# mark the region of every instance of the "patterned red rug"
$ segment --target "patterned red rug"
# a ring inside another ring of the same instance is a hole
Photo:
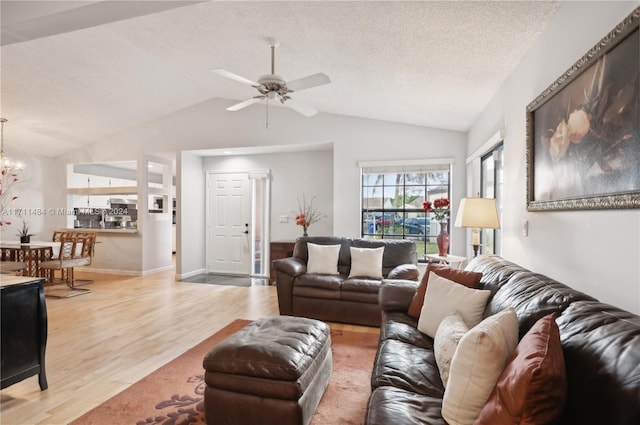
[[[201,343],[74,421],[70,425],[105,425],[109,424],[164,425],[204,424],[203,402],[204,380],[202,361],[206,353],[214,346],[228,336],[245,326],[250,321],[236,320]],[[332,330],[333,370],[331,380],[312,421],[312,425],[361,425],[364,420],[367,402],[370,392],[370,377],[378,340],[378,333]]]

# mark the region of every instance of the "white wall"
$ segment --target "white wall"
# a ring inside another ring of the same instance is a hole
[[[55,162],[50,159],[33,154],[11,150],[7,150],[7,154],[15,159],[23,160],[26,164],[26,168],[18,175],[19,180],[11,189],[12,195],[19,197],[8,204],[6,211],[1,211],[3,222],[10,221],[12,225],[3,225],[0,229],[0,239],[14,241],[20,239],[16,234],[22,227],[22,219],[26,222],[33,236],[31,240],[51,240],[52,234],[57,222],[65,222],[66,199],[60,199],[58,188],[51,181],[64,176],[64,170],[58,172]]]
[[[503,238],[503,256],[528,268],[547,275],[606,302],[640,314],[640,210],[563,211],[530,213],[526,211],[525,187],[526,183],[525,153],[526,149],[525,108],[537,96],[559,77],[637,6],[638,2],[608,2],[564,2],[543,34],[473,126],[468,135],[468,153],[473,152],[501,128],[505,127],[505,178]],[[522,236],[522,223],[526,219],[529,223],[529,237]]]
[[[454,158],[452,181],[452,217],[455,217],[459,202],[465,193],[465,159],[466,143],[464,134],[458,132],[368,120],[343,117],[336,117],[336,125],[341,130],[335,134],[334,155],[334,213],[335,217],[334,230],[336,235],[355,237],[360,236],[361,227],[360,220],[360,169],[356,166],[359,161],[399,160],[409,159]],[[464,231],[451,226],[451,253],[461,255],[465,252]]]
[[[202,158],[191,153],[183,152],[177,158],[176,207],[176,236],[177,240],[176,263],[176,275],[182,275],[196,274],[206,271],[205,266],[205,178]]]
[[[298,198],[302,199],[303,193],[308,200],[315,196],[314,205],[320,212],[326,214],[326,218],[309,226],[309,236],[333,235],[333,152],[326,151],[294,152],[275,154],[249,155],[239,156],[209,157],[204,159],[204,171],[236,171],[271,170],[271,207],[270,228],[272,240],[294,240],[302,235],[302,228],[295,225],[295,217],[298,206]],[[279,218],[282,214],[289,217],[289,223],[280,223]]]

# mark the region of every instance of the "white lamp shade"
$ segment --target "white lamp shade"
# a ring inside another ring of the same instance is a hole
[[[460,203],[455,222],[455,227],[487,228],[491,228],[495,229],[500,227],[497,205],[495,199],[487,198],[478,198],[463,198]]]

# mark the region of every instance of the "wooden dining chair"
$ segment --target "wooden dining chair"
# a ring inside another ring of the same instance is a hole
[[[97,235],[96,231],[74,231],[73,233],[80,238],[88,238],[87,242],[80,249],[81,253],[80,255],[84,258],[89,258],[89,263],[83,266],[90,266],[92,262],[93,258],[95,254],[95,250]],[[80,286],[94,283],[95,281],[92,279],[75,279],[74,282],[75,282],[74,286]]]
[[[20,260],[10,253],[5,250],[0,250],[0,274],[14,274],[19,272],[21,275],[25,275],[27,267],[27,263],[22,261],[17,261]]]
[[[55,284],[54,273],[55,270],[66,271],[63,275],[63,280],[71,291],[61,295],[51,292],[46,295],[51,296],[64,298],[84,294],[92,292],[89,289],[76,287],[74,277],[74,268],[91,264],[93,252],[93,245],[96,239],[92,237],[82,237],[78,235],[70,234],[60,236],[60,246],[57,258],[39,263],[39,268],[46,276],[49,283]]]
[[[60,241],[63,236],[67,236],[70,235],[70,231],[60,230],[54,230],[52,237],[52,241],[55,242],[60,242]],[[54,249],[52,253],[52,255],[51,259],[57,259],[58,253],[58,251]],[[65,279],[64,270],[61,273],[61,279]],[[54,274],[54,271],[50,272]]]
[[[52,241],[55,242],[60,242],[60,240],[63,236],[67,236],[71,234],[70,233],[69,231],[60,230],[56,230],[53,232]]]
[[[0,261],[0,273],[4,274],[15,273],[19,272],[23,276],[27,266],[26,262],[14,261],[6,261],[2,260],[4,261]]]

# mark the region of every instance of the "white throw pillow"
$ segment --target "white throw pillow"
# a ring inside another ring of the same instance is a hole
[[[451,361],[461,339],[469,329],[457,311],[444,318],[438,327],[434,340],[434,352],[436,361],[444,387],[446,388],[449,375]]]
[[[311,243],[307,243],[308,254],[307,273],[316,274],[324,274],[335,275],[339,274],[338,269],[338,261],[341,245],[320,245]]]
[[[465,334],[460,341],[451,362],[448,383],[444,394],[442,408],[442,415],[449,425],[472,425],[481,412],[507,363],[518,343],[518,325],[516,313],[513,308],[508,308],[494,315],[488,317]]]
[[[457,310],[467,326],[471,328],[480,322],[489,297],[491,292],[487,290],[483,290],[471,289],[440,276],[430,271],[430,273],[424,301],[418,323],[418,330],[433,338],[443,318]]]
[[[384,247],[374,248],[362,248],[350,247],[351,259],[351,265],[349,278],[356,277],[367,277],[377,279],[382,279],[382,270]]]

